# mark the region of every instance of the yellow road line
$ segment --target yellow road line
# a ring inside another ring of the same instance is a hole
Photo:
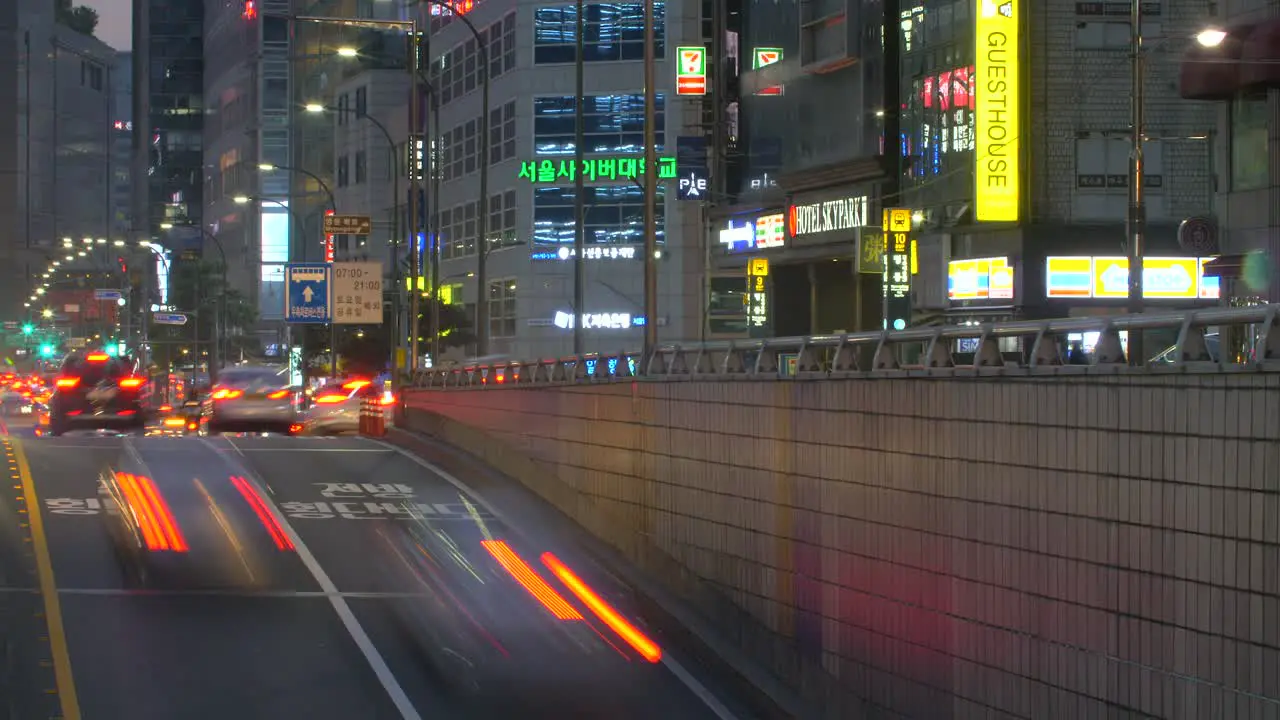
[[[23,488],[33,543],[41,594],[44,606],[55,677],[63,720],[81,720],[81,713],[73,678],[68,647],[53,568],[43,524],[43,519],[29,465],[20,440],[10,439],[5,442],[11,449],[16,460],[18,471]]]

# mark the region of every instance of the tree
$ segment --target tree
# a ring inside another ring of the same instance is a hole
[[[171,268],[169,280],[169,303],[179,312],[188,314],[188,323],[181,326],[150,324],[149,337],[158,343],[153,357],[170,365],[192,363],[206,351],[212,356],[213,340],[219,327],[225,330],[224,347],[227,358],[237,355],[242,351],[255,356],[260,352],[259,342],[251,331],[258,321],[257,309],[240,290],[225,285],[221,265],[201,259],[175,261]],[[198,349],[202,352],[199,356],[191,355]],[[220,319],[219,314],[224,312],[226,317]],[[185,346],[189,353],[181,353]]]
[[[431,309],[434,304],[439,304],[440,334],[440,344],[442,351],[449,348],[465,348],[475,343],[476,339],[473,329],[472,316],[463,305],[438,303],[434,298],[428,296],[420,298],[419,307],[419,342],[425,352],[436,332],[431,323]]]
[[[84,35],[93,36],[99,22],[99,14],[95,9],[85,6],[73,6],[71,0],[55,0],[55,14],[56,22]]]

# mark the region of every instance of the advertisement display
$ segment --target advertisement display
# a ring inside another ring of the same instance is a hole
[[[719,232],[718,240],[720,244],[725,245],[728,252],[740,252],[784,247],[785,243],[785,216],[779,213],[743,220],[730,220],[727,226]]]
[[[768,337],[770,324],[769,299],[769,262],[767,258],[760,257],[751,259],[747,267],[748,292],[744,298],[746,305],[749,332],[752,337]]]
[[[1128,258],[1118,256],[1078,257],[1050,257],[1046,259],[1045,285],[1047,298],[1123,300],[1128,297],[1129,263]],[[1213,258],[1169,257],[1145,257],[1143,261],[1143,295],[1145,299],[1162,300],[1214,300],[1220,297],[1220,278],[1204,276],[1204,265]]]
[[[707,76],[706,48],[699,46],[683,46],[677,48],[677,96],[702,96],[707,94],[708,81]]]
[[[911,249],[914,241],[911,236],[912,225],[911,212],[909,208],[886,208],[883,213],[882,229],[886,234],[885,257],[883,275],[883,325],[884,329],[901,330],[907,327],[911,319]]]
[[[980,222],[1017,222],[1019,218],[1020,192],[1020,108],[1021,100],[1019,71],[1020,23],[1020,0],[977,0],[976,34],[975,141],[975,217]]]
[[[994,257],[977,259],[955,260],[948,262],[948,299],[952,301],[1013,300],[1014,295],[1014,272],[1006,257]]]

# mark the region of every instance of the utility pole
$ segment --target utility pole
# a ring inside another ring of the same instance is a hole
[[[656,235],[657,231],[655,210],[657,169],[656,148],[655,40],[655,15],[653,2],[645,2],[643,26],[644,48],[643,64],[644,80],[644,232],[644,309],[645,315],[643,364],[646,369],[657,344],[657,298]]]
[[[881,188],[881,208],[899,207],[901,200],[902,152],[901,123],[901,46],[902,42],[900,0],[883,0],[883,45],[884,49],[883,88],[883,150],[885,162],[885,176]],[[889,234],[885,231],[886,265],[885,283],[881,290],[883,327],[888,328],[891,313],[888,283],[888,250]],[[862,293],[860,277],[857,292]]]
[[[1131,0],[1131,35],[1130,50],[1132,87],[1131,112],[1131,144],[1128,181],[1129,195],[1127,222],[1129,272],[1128,277],[1128,311],[1132,314],[1141,314],[1144,308],[1144,253],[1145,229],[1144,166],[1143,143],[1145,132],[1144,105],[1144,68],[1141,0]],[[1141,366],[1146,362],[1141,331],[1135,329],[1128,332],[1127,355],[1130,366]]]
[[[409,134],[411,139],[410,186],[408,205],[410,249],[409,253],[410,271],[409,310],[408,326],[410,334],[408,343],[409,353],[407,368],[411,383],[416,375],[418,366],[420,325],[418,321],[420,306],[420,248],[419,241],[421,190],[420,174],[426,166],[429,152],[425,137],[421,130],[421,81],[419,74],[421,59],[421,35],[415,24],[409,39],[409,56],[407,64],[411,79],[409,118]],[[436,289],[432,288],[434,301]],[[433,363],[439,360],[433,356]]]
[[[582,319],[585,313],[585,187],[583,175],[584,155],[584,83],[585,67],[584,58],[585,0],[576,0],[576,44],[575,141],[574,171],[575,189],[574,287],[573,314],[573,353],[580,356],[584,351],[585,339]]]

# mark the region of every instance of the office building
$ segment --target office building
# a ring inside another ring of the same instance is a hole
[[[131,180],[133,121],[133,98],[132,53],[118,53],[111,77],[113,94],[111,165],[110,171],[111,177],[112,212],[110,236],[114,238],[129,238],[133,233],[133,189]]]
[[[1222,257],[1211,264],[1210,271],[1222,278],[1223,293],[1233,304],[1280,301],[1280,172],[1280,160],[1273,151],[1274,129],[1280,125],[1280,105],[1271,90],[1280,87],[1280,25],[1274,17],[1274,4],[1256,1],[1227,3],[1225,18],[1205,18],[1206,42],[1191,45],[1182,56],[1179,81],[1182,98],[1203,105],[1210,113],[1217,189],[1212,240],[1221,242]]]
[[[438,94],[438,203],[430,209],[428,223],[438,230],[442,299],[464,306],[474,318],[476,302],[488,302],[490,354],[518,357],[544,357],[571,353],[574,322],[583,322],[587,350],[640,347],[645,323],[656,323],[660,339],[701,338],[702,224],[697,202],[678,200],[677,146],[703,147],[702,96],[676,97],[676,48],[685,42],[704,51],[697,7],[671,2],[656,4],[658,55],[656,64],[658,183],[658,317],[644,317],[643,272],[643,178],[637,167],[644,148],[642,3],[588,3],[585,42],[585,128],[586,278],[584,307],[575,312],[572,252],[574,237],[575,28],[574,5],[563,3],[529,5],[491,0],[467,6],[467,16],[485,41],[490,77],[490,110],[487,124],[482,116],[483,54],[465,24],[444,10],[421,18],[432,30],[426,55],[430,60],[429,76]],[[369,113],[400,133],[406,126],[402,76],[383,70],[346,78],[324,103],[351,103],[356,116],[338,127],[340,112],[327,121],[336,131],[333,152],[340,210],[361,184],[378,183],[366,197],[385,197],[381,158],[386,141],[358,116]],[[487,210],[487,287],[476,287],[481,139],[486,132],[490,141]],[[389,256],[384,248],[358,250],[378,258]],[[705,83],[704,55],[695,71]],[[387,209],[365,205],[376,219]]]
[[[203,74],[204,70],[203,21],[205,4],[200,0],[134,0],[133,95],[133,160],[131,171],[134,190],[133,223],[135,241],[157,241],[177,254],[202,247],[207,221],[203,213],[204,161],[202,151],[204,116]],[[164,298],[169,265],[159,258],[155,259],[156,284],[148,283],[154,303]]]
[[[7,318],[16,318],[33,291],[29,279],[35,269],[43,269],[63,236],[102,237],[109,234],[112,202],[109,172],[112,141],[113,72],[116,51],[98,40],[56,22],[52,3],[21,0],[0,6],[0,49],[0,96],[0,136],[13,145],[0,154],[0,221],[10,230],[0,242],[0,278],[9,273],[8,282],[0,282],[0,310]]]
[[[253,2],[231,2],[208,6],[204,26],[205,73],[203,90],[206,115],[204,130],[205,183],[204,210],[208,230],[227,257],[229,283],[255,304],[260,318],[258,333],[265,347],[275,355],[283,340],[283,265],[289,260],[290,192],[295,178],[290,171],[290,119],[288,1],[261,0]],[[206,253],[219,251],[206,247]]]

